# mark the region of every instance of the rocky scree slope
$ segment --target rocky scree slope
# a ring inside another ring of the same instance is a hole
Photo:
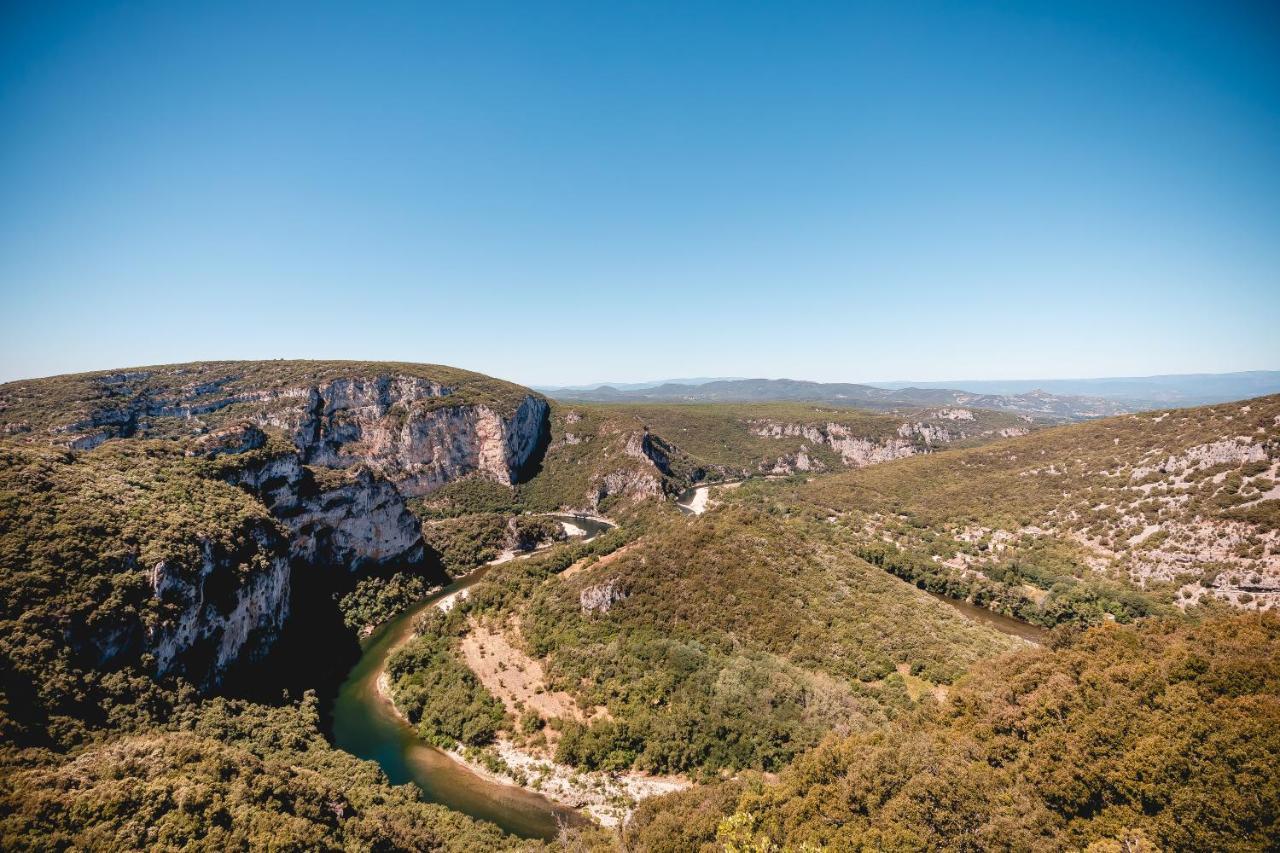
[[[214,686],[232,665],[264,655],[290,615],[291,588],[298,567],[362,569],[393,564],[429,571],[418,521],[404,501],[466,476],[512,484],[538,462],[546,441],[548,405],[538,394],[476,374],[436,366],[331,362],[231,362],[181,365],[33,380],[0,386],[0,483],[0,584],[3,590],[5,696],[32,698],[35,710],[18,729],[57,729],[49,715],[90,720],[103,715],[91,707],[123,684],[104,675],[128,666],[156,675],[179,675],[200,686]]]

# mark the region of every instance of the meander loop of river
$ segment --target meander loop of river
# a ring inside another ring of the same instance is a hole
[[[338,691],[333,710],[333,738],[338,747],[361,758],[378,762],[393,784],[416,783],[427,799],[482,820],[490,821],[510,833],[527,838],[553,839],[562,824],[583,824],[587,819],[576,810],[555,803],[534,791],[482,777],[440,749],[426,744],[380,693],[377,683],[391,654],[411,637],[416,617],[445,597],[470,587],[482,579],[490,567],[484,566],[430,595],[379,627],[364,644],[362,655]],[[1030,642],[1043,642],[1046,630],[946,596],[927,593],[975,621]],[[604,520],[572,515],[553,515],[558,520],[584,530],[586,542],[613,526]],[[702,507],[690,508],[696,488],[681,495],[680,509],[689,514],[699,514]]]
[[[377,761],[393,784],[415,783],[424,793],[425,799],[492,823],[515,835],[530,838],[553,839],[562,824],[582,824],[587,819],[575,810],[555,803],[537,793],[518,786],[494,782],[479,775],[443,751],[425,743],[379,692],[377,682],[391,654],[412,635],[415,619],[446,596],[472,586],[487,573],[489,566],[484,566],[422,600],[379,627],[364,643],[362,655],[337,693],[333,710],[333,733],[336,746],[363,759]],[[612,526],[600,520],[572,515],[554,515],[557,520],[572,524],[586,531],[585,542]]]

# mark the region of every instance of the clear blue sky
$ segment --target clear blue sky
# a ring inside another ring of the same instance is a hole
[[[825,380],[1051,377],[1280,368],[1280,13],[1274,3],[581,3],[5,3],[0,29],[0,379],[187,359],[301,357],[381,358],[450,363],[533,384],[701,375],[785,376]]]

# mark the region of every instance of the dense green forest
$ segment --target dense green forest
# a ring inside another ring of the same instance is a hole
[[[417,709],[418,684],[456,684],[469,697],[477,686],[458,683],[458,657],[447,654],[447,642],[464,633],[467,616],[501,623],[518,619],[528,653],[547,662],[548,688],[574,694],[580,707],[607,707],[610,718],[587,724],[564,720],[556,759],[587,769],[712,773],[748,769],[777,770],[828,732],[873,728],[911,704],[903,675],[932,684],[949,684],[975,661],[1016,647],[1018,642],[976,625],[864,561],[840,554],[827,526],[800,518],[783,518],[736,509],[699,518],[637,517],[622,531],[589,547],[603,553],[626,535],[636,543],[607,563],[587,564],[570,579],[556,575],[581,555],[575,550],[494,568],[483,586],[446,618],[424,625],[421,646],[395,665],[408,709]],[[606,585],[618,596],[606,612],[583,607],[583,595]],[[476,709],[475,730],[489,732],[494,722],[486,706],[469,698],[460,704]],[[464,723],[430,729],[430,733],[457,739]],[[422,667],[413,683],[406,677],[412,666]]]
[[[643,850],[866,850],[1275,850],[1280,796],[1280,616],[1267,614],[1216,617],[1200,622],[1161,618],[1133,627],[1111,625],[1059,636],[1053,647],[1022,652],[978,667],[952,690],[946,703],[930,703],[875,730],[829,739],[785,770],[776,784],[749,779],[645,803],[632,824],[631,843]]]

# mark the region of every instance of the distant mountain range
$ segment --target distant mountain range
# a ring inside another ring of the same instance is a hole
[[[867,384],[878,388],[893,389],[928,387],[939,387],[986,394],[1020,394],[1035,390],[1060,395],[1086,396],[1121,401],[1128,405],[1155,407],[1166,405],[1194,406],[1262,396],[1280,392],[1280,371],[1249,371],[1221,374],[1175,374],[1138,377],[1118,377],[1082,379],[1000,380],[961,380],[925,383],[916,381],[872,382]]]
[[[786,379],[727,379],[667,381],[662,383],[539,389],[551,397],[567,401],[608,402],[732,402],[799,401],[881,410],[938,406],[964,406],[1010,412],[1041,421],[1080,420],[1154,408],[1210,404],[1280,392],[1280,371],[1256,371],[1230,374],[1201,374],[1068,380],[1036,380],[949,382],[922,387],[914,383],[824,383]]]
[[[555,388],[534,386],[534,389],[549,394],[553,391],[564,392],[579,392],[592,391],[605,387],[620,391],[637,391],[649,389],[668,384],[683,385],[700,385],[716,381],[738,381],[745,377],[694,377],[690,378],[674,378],[643,382],[626,383],[616,382],[600,382],[582,385],[560,386]]]

